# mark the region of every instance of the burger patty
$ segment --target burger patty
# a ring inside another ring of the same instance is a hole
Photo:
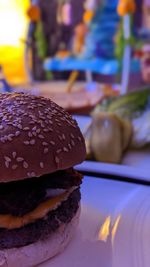
[[[62,223],[69,223],[76,213],[79,207],[79,202],[81,197],[80,194],[79,188],[72,192],[67,200],[63,202],[62,203],[57,209],[49,212],[45,218],[41,219],[38,220],[31,224],[29,224],[21,228],[17,229],[9,230],[0,228],[0,249],[7,249],[9,248],[25,246],[38,241],[41,240],[47,239],[51,234],[57,230]]]
[[[22,181],[12,182],[0,184],[0,214],[10,214],[16,216],[22,216],[29,212],[33,210],[42,202],[46,199],[46,193],[47,189],[58,189],[56,188],[64,189],[68,189],[73,186],[80,186],[82,179],[82,175],[80,174],[72,168],[60,171],[53,173],[44,175],[40,177],[36,177],[28,179]]]

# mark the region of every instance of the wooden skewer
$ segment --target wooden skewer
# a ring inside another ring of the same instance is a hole
[[[79,72],[77,71],[73,71],[70,75],[67,86],[67,88],[66,88],[68,93],[70,93],[75,82],[79,74]]]

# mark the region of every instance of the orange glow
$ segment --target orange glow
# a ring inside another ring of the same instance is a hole
[[[20,39],[24,39],[27,31],[28,22],[26,14],[27,8],[29,7],[30,1],[28,0],[0,0],[0,56],[0,64],[3,66],[4,72],[9,82],[16,83],[22,82],[27,79],[24,68],[24,64],[23,60],[24,54],[24,44],[21,43]]]
[[[120,16],[124,16],[131,13],[131,14],[135,13],[136,9],[136,5],[135,0],[119,0],[118,7],[117,6],[117,11]]]
[[[112,229],[112,244],[114,241],[114,239],[118,228],[121,217],[121,215],[118,215],[118,217],[116,219]]]
[[[113,244],[116,234],[121,218],[121,215],[118,215],[115,221],[112,226],[111,216],[106,217],[105,221],[104,222],[100,228],[98,235],[98,240],[100,240],[106,242],[107,242],[109,236],[111,238],[112,244]]]
[[[110,228],[111,218],[109,215],[105,220],[99,231],[98,238],[100,240],[106,242],[110,233]]]

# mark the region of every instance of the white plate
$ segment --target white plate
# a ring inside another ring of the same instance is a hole
[[[150,222],[150,200],[149,187],[145,187],[140,185],[135,185],[127,183],[90,178],[85,177],[82,189],[82,209],[80,223],[75,237],[63,252],[47,262],[41,265],[40,267],[107,267],[150,267],[150,252],[149,254],[150,240],[149,228]]]
[[[107,267],[111,266],[111,255],[109,255],[109,250],[111,254],[111,245],[102,241],[98,240],[98,233],[100,225],[100,218],[98,212],[94,211],[94,209],[90,209],[89,207],[82,205],[82,210],[80,219],[80,223],[74,238],[68,246],[63,252],[44,264],[39,267],[85,267],[101,267],[99,266]]]
[[[121,176],[124,180],[136,179],[135,180],[150,182],[150,168],[149,170],[147,165],[145,168],[144,163],[142,167],[137,166],[137,169],[134,165],[132,166],[113,164],[102,163],[90,161],[86,161],[81,164],[77,166],[76,165],[77,170],[85,172],[93,173],[94,174],[98,173],[102,174],[109,175],[113,176],[115,180],[115,176],[119,176],[121,180]],[[142,158],[140,164],[145,158],[147,157],[143,158]],[[150,162],[150,154],[148,157],[148,158]],[[132,160],[134,160],[133,157]]]
[[[79,226],[77,230],[76,235],[66,249],[59,255],[39,266],[42,267],[102,267],[111,267],[111,245],[110,240],[106,242],[99,240],[98,236],[100,228],[103,223],[105,216],[107,216],[107,212],[110,212],[112,207],[106,204],[107,207],[102,208],[101,199],[107,198],[107,195],[102,194],[98,201],[96,201],[95,196],[96,196],[98,200],[98,192],[102,190],[104,192],[107,187],[111,186],[111,193],[116,196],[112,202],[115,205],[124,194],[132,189],[133,185],[128,184],[124,186],[119,182],[116,183],[121,186],[120,187],[117,195],[116,188],[115,182],[110,182],[108,186],[108,182],[102,179],[101,180],[87,177],[85,177],[83,184],[81,188],[82,199],[81,214]]]

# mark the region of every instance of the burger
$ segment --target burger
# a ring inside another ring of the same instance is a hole
[[[0,266],[21,267],[35,266],[61,252],[67,245],[73,236],[79,220],[80,210],[80,185],[82,181],[82,175],[75,171],[73,166],[82,162],[85,157],[85,145],[83,137],[77,124],[68,113],[49,99],[28,95],[21,93],[0,94]]]

